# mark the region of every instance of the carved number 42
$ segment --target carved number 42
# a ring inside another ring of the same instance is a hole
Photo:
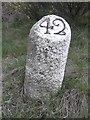
[[[62,19],[57,18],[52,22],[54,26],[50,26],[50,18],[48,18],[44,20],[40,25],[40,27],[42,27],[46,28],[46,30],[45,34],[50,34],[49,29],[53,30],[55,25],[56,26],[57,26],[58,28],[59,24],[55,24],[55,21],[59,21],[63,23],[63,27],[62,30],[61,30],[56,33],[53,34],[61,35],[65,35],[67,33],[64,32],[65,28],[65,24]],[[41,24],[45,22],[46,20],[47,24],[46,26],[44,26]]]

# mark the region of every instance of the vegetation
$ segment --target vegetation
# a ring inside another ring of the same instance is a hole
[[[2,32],[3,42],[2,40],[3,72],[3,117],[6,118],[39,118],[87,118],[88,116],[88,92],[89,88],[88,83],[88,28],[88,19],[86,14],[83,14],[88,12],[87,8],[86,10],[88,4],[84,3],[40,3],[42,4],[38,3],[37,4],[33,3],[3,3],[3,22],[2,26],[3,26]],[[66,68],[64,80],[62,88],[57,92],[57,94],[50,93],[50,97],[46,98],[42,101],[37,100],[35,101],[32,100],[30,101],[22,96],[22,88],[25,76],[25,71],[26,59],[28,40],[28,36],[31,28],[33,24],[43,16],[51,13],[61,15],[60,11],[63,11],[64,14],[62,16],[68,21],[69,19],[69,22],[75,18],[74,24],[70,24],[72,29],[72,38],[70,46],[68,58]],[[12,14],[14,15],[13,20],[11,19]],[[4,7],[6,11],[8,8],[8,12],[4,11]],[[66,7],[65,11],[62,9]],[[16,10],[18,14],[16,16]],[[11,15],[9,16],[8,17],[9,12]],[[85,5],[83,9],[83,4]],[[5,17],[4,13],[6,13]],[[76,16],[80,16],[79,18]],[[75,22],[78,21],[78,23]],[[76,11],[78,10],[79,12]]]

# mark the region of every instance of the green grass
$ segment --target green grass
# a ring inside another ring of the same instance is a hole
[[[87,107],[83,107],[80,112],[80,113],[79,117],[82,118],[87,118],[88,114],[88,110]]]
[[[23,68],[26,64],[26,62],[25,57],[27,56],[23,56],[13,59],[13,61],[12,61],[8,63],[9,62],[3,63],[3,71],[7,73],[10,71],[11,71],[17,68],[18,69]]]
[[[69,92],[71,93],[72,91],[73,90],[86,95],[87,97],[88,89],[89,89],[88,82],[88,44],[87,29],[82,26],[72,31],[72,38],[70,46],[68,58],[67,63],[67,71],[69,70],[68,67],[72,66],[72,68],[69,74],[65,72],[66,76],[64,79],[62,89],[61,89],[56,93],[58,94],[50,93],[50,96],[45,98],[42,102],[38,101],[34,101],[32,100],[25,103],[22,100],[21,92],[23,84],[23,82],[25,78],[24,69],[18,73],[16,73],[13,75],[9,76],[4,79],[3,86],[3,103],[4,101],[3,110],[3,116],[6,117],[13,117],[17,118],[30,117],[56,117],[61,117],[62,115],[61,110],[65,109],[64,108],[64,104],[68,101],[66,100],[65,102],[61,102],[64,98],[66,94],[70,95]],[[15,69],[24,68],[26,63],[26,54],[27,50],[28,36],[30,29],[34,22],[35,21],[31,22],[23,23],[25,24],[14,22],[13,24],[11,23],[3,23],[3,49],[2,48],[3,56],[3,73],[9,73]],[[83,107],[78,115],[77,113],[77,117],[83,117],[87,118],[88,114],[87,112],[87,108]],[[69,112],[69,117],[73,117],[73,115],[75,116],[72,109],[72,114],[71,116]]]
[[[34,22],[30,22],[28,23],[19,25],[19,23],[12,23],[14,24],[8,23],[3,23],[3,27],[2,31],[3,33],[2,37],[3,35],[2,40],[2,47],[3,45],[2,50],[2,54],[3,58],[7,57],[9,55],[16,57],[20,56],[24,54],[26,54],[27,48],[28,37],[30,30],[30,28],[33,23]]]

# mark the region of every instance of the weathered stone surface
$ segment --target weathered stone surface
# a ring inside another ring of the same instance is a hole
[[[58,16],[54,15],[48,15],[44,17],[35,24],[30,31],[29,38],[28,49],[27,58],[26,71],[24,87],[24,91],[27,96],[33,98],[42,98],[42,97],[47,95],[50,92],[57,92],[60,87],[61,87],[64,75],[65,68],[68,52],[70,42],[71,38],[71,31],[69,26],[67,22],[62,18]]]

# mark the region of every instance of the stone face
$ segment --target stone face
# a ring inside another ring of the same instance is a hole
[[[47,95],[51,92],[57,92],[59,88],[61,88],[64,76],[65,67],[67,59],[68,51],[71,38],[71,31],[69,26],[67,22],[62,18],[58,16],[54,15],[47,15],[40,20],[34,25],[33,26],[30,31],[29,38],[28,49],[27,56],[26,71],[24,87],[24,92],[28,97],[35,98],[41,98]]]

